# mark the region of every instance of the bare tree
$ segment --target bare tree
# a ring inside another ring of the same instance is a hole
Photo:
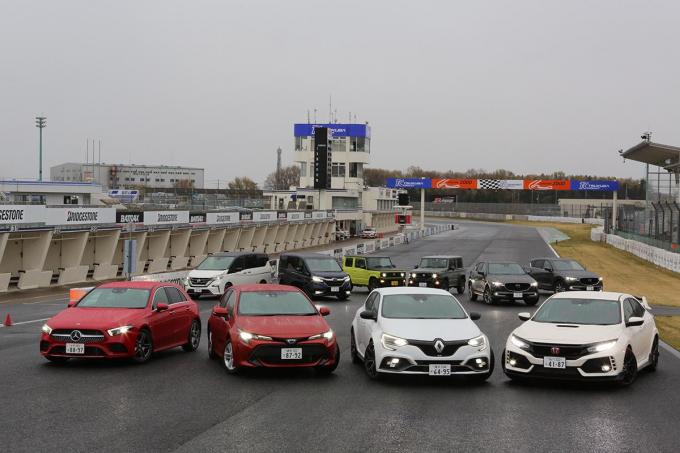
[[[229,189],[234,190],[259,190],[257,183],[251,179],[247,177],[236,177],[233,181],[229,182],[228,185]]]
[[[278,184],[277,183],[277,173],[275,172],[270,173],[265,180],[264,184],[264,188],[268,190],[287,190],[292,186],[299,187],[300,177],[300,168],[296,165],[281,168]]]

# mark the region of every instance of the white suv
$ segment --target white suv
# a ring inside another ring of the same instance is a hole
[[[267,255],[262,253],[232,252],[214,254],[205,258],[194,270],[190,271],[184,282],[184,286],[188,294],[192,296],[209,295],[222,295],[228,287],[236,285],[246,284],[271,283],[274,272]]]
[[[377,238],[378,234],[376,229],[374,228],[369,228],[371,227],[363,229],[360,235],[361,238],[372,239]]]

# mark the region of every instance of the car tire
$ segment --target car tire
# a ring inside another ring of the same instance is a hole
[[[494,355],[493,350],[490,350],[489,363],[489,368],[486,372],[471,376],[470,377],[473,382],[480,383],[484,382],[489,379],[489,378],[493,373],[495,365],[495,359]],[[505,355],[503,353],[503,358]]]
[[[201,335],[201,325],[199,319],[194,319],[191,325],[188,337],[188,341],[186,344],[182,345],[182,349],[186,352],[191,352],[195,351],[198,347],[200,343]]]
[[[147,329],[141,329],[139,332],[135,341],[135,347],[133,359],[137,364],[146,363],[151,357],[153,353],[153,342],[151,334]]]
[[[375,277],[371,277],[369,280],[367,287],[369,292],[371,292],[377,288],[378,288],[378,282],[376,278]]]
[[[476,293],[473,291],[471,283],[469,284],[468,285],[469,297],[471,301],[476,301],[478,297]]]
[[[373,380],[379,380],[383,376],[378,372],[373,341],[371,340],[369,344],[366,349],[364,356],[364,368],[369,378]]]
[[[49,356],[44,356],[47,360],[53,363],[59,364],[63,364],[69,360],[69,357],[53,356],[51,356],[47,355]]]
[[[450,284],[448,278],[444,279],[443,279],[441,283],[441,289],[448,291],[450,290]]]
[[[525,301],[524,301],[527,306],[534,306],[538,303],[539,299],[540,298],[532,298],[530,299],[525,299]]]
[[[650,352],[649,360],[649,364],[647,368],[649,372],[654,372],[657,370],[659,357],[659,352],[658,337],[655,336],[652,344],[652,348]]]
[[[488,305],[492,305],[494,304],[494,300],[489,287],[486,287],[484,291],[483,298],[484,302]]]
[[[332,374],[337,368],[339,364],[340,358],[340,348],[336,343],[336,359],[333,365],[327,366],[323,366],[315,368],[316,373],[321,376],[326,376]]]
[[[624,359],[623,368],[620,374],[620,379],[619,384],[623,387],[631,386],[636,379],[638,372],[637,366],[637,362],[632,350],[628,348],[625,355]]]
[[[465,287],[464,283],[456,287],[457,291],[458,294],[460,295],[464,293],[465,291]]]
[[[358,353],[355,336],[353,328],[352,327],[350,334],[350,353],[351,359],[353,364],[358,364],[362,363],[362,361]]]
[[[556,280],[553,286],[553,292],[555,293],[564,292],[566,291],[566,287],[563,281],[561,280]]]
[[[222,356],[222,363],[226,371],[230,374],[234,374],[238,373],[238,368],[235,364],[234,360],[233,345],[230,339],[227,338]]]
[[[209,329],[207,332],[208,342],[208,355],[209,359],[214,360],[217,356],[217,354],[215,353],[213,341],[212,337],[212,333]]]

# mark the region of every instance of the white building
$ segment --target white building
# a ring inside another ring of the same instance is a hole
[[[5,202],[20,204],[68,205],[88,205],[97,203],[102,194],[102,187],[94,183],[70,182],[39,181],[27,180],[2,180],[0,183],[0,203]]]
[[[50,168],[50,177],[52,181],[79,182],[93,182],[102,185],[105,189],[132,188],[136,187],[161,188],[187,187],[192,186],[199,189],[204,188],[204,169],[191,167],[139,165],[84,163],[64,163]]]

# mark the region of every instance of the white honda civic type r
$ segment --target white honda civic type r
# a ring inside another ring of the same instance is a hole
[[[466,375],[473,379],[483,381],[493,373],[494,360],[488,339],[472,320],[479,319],[480,315],[466,312],[456,298],[446,290],[414,287],[379,288],[371,292],[366,301],[356,312],[351,329],[351,354],[354,363],[363,363],[368,376],[374,380],[388,373],[401,374],[421,374],[435,376]]]
[[[502,360],[504,373],[511,378],[524,378],[531,377],[589,381],[612,380],[628,386],[636,379],[638,371],[644,368],[654,371],[658,363],[658,331],[646,301],[627,294],[611,292],[567,292],[556,294],[546,300],[533,316],[529,313],[520,313],[519,318],[525,322],[511,333],[507,341]]]

